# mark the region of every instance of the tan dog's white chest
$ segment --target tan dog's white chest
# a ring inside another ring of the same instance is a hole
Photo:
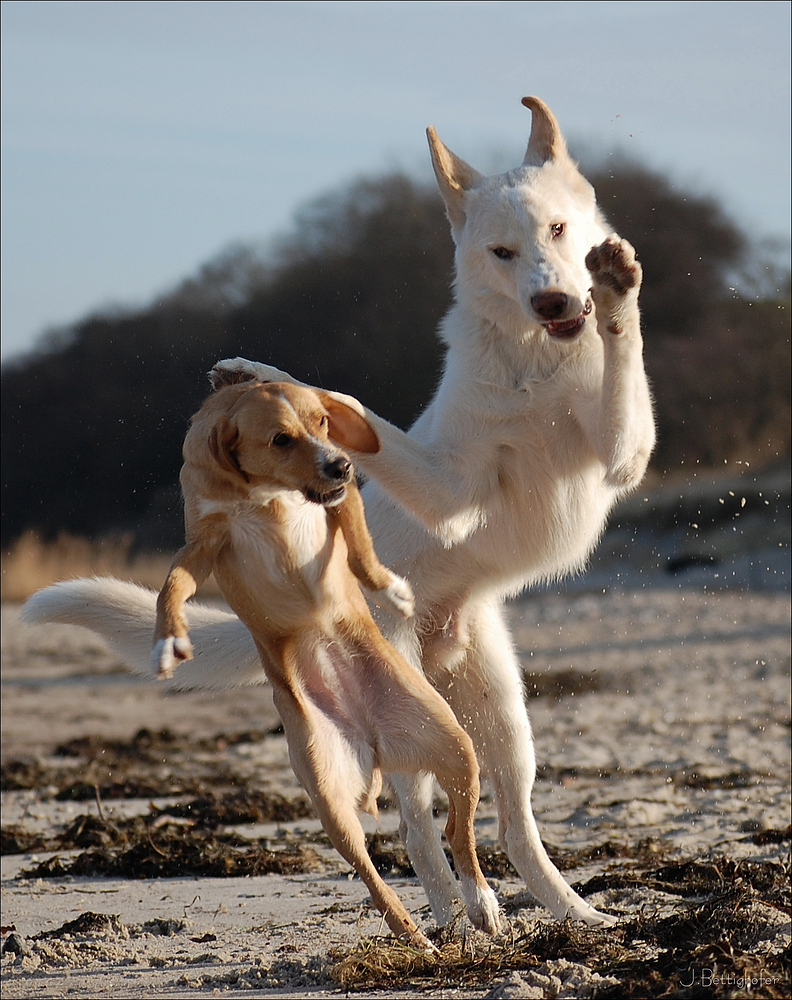
[[[289,619],[325,602],[324,580],[333,549],[326,511],[320,505],[310,502],[296,492],[279,491],[277,500],[263,490],[260,498],[254,490],[246,501],[223,502],[202,500],[199,504],[200,516],[224,514],[224,543],[218,555],[215,572],[223,578],[231,597],[239,591],[258,595],[257,604],[267,607],[269,617],[274,620]]]

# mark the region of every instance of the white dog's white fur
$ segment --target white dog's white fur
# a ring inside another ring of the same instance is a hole
[[[570,158],[552,113],[538,98],[524,98],[534,117],[524,164],[501,176],[483,177],[447,149],[429,129],[434,167],[456,243],[456,298],[439,331],[448,349],[443,377],[433,401],[406,434],[347,396],[336,394],[370,421],[383,444],[379,454],[355,454],[355,463],[372,478],[363,495],[379,558],[412,581],[417,613],[409,622],[380,621],[392,641],[436,685],[472,737],[482,769],[494,784],[499,810],[501,843],[534,896],[554,914],[595,924],[610,922],[568,887],[543,848],[529,803],[536,765],[520,667],[501,609],[503,600],[528,586],[578,571],[585,563],[616,500],[641,481],[655,440],[651,401],[643,364],[638,305],[641,272],[630,244],[611,234],[596,204],[594,192]],[[115,581],[74,581],[49,588],[30,599],[24,614],[28,621],[57,620],[94,627],[145,673],[154,614],[154,595]],[[458,886],[447,864],[431,813],[431,779],[396,777],[406,845],[439,924],[448,922],[457,908]],[[184,687],[261,680],[255,649],[234,621],[194,607],[189,620],[197,660],[178,669]],[[237,359],[216,366],[217,380],[247,371],[263,380],[290,381],[289,376],[275,368]]]

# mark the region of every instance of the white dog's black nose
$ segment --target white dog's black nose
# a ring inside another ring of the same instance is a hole
[[[531,304],[535,312],[541,319],[549,321],[556,320],[564,315],[568,307],[569,300],[567,295],[561,292],[553,291],[542,292],[531,297]]]
[[[323,473],[327,478],[340,481],[347,481],[350,475],[351,463],[345,456],[340,456],[332,460],[325,462],[322,468]]]

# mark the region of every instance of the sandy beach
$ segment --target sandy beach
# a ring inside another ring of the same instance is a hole
[[[585,931],[553,922],[531,900],[498,847],[495,803],[486,780],[476,826],[484,866],[509,918],[506,936],[492,943],[461,925],[456,939],[438,937],[440,955],[431,969],[424,959],[395,957],[378,913],[368,906],[366,890],[330,847],[289,767],[286,747],[267,687],[215,694],[173,693],[130,677],[96,636],[64,626],[29,628],[18,624],[18,606],[3,607],[3,993],[4,997],[192,997],[244,990],[263,996],[338,996],[353,988],[375,996],[414,995],[487,997],[602,996],[785,996],[783,952],[790,940],[788,877],[790,802],[789,586],[734,586],[733,578],[708,565],[683,574],[656,573],[639,585],[606,567],[606,553],[579,584],[522,598],[509,608],[524,669],[540,768],[533,802],[543,838],[567,877],[593,905],[621,916],[615,931]],[[379,826],[366,819],[380,866],[420,923],[431,932],[430,914],[397,837],[397,811],[385,802]],[[719,969],[736,975],[733,984],[716,984]],[[741,968],[749,983],[735,986]]]

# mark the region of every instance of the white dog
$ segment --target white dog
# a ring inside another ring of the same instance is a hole
[[[580,570],[599,538],[613,503],[641,481],[655,440],[651,401],[643,365],[638,304],[641,270],[631,246],[611,233],[597,206],[594,192],[569,156],[554,116],[543,102],[532,96],[522,101],[534,114],[524,164],[506,174],[485,178],[447,149],[431,128],[428,133],[434,167],[456,243],[456,298],[439,331],[448,349],[443,377],[433,401],[407,434],[345,395],[333,394],[366,417],[383,444],[379,454],[354,453],[355,463],[373,479],[364,492],[367,514],[379,557],[413,583],[417,615],[407,623],[380,622],[396,646],[442,693],[473,740],[482,770],[494,784],[499,810],[501,843],[533,895],[555,915],[601,925],[613,919],[594,910],[567,885],[543,849],[530,804],[535,762],[520,668],[501,610],[503,600],[528,586]],[[87,625],[104,634],[138,669],[147,670],[156,596],[131,585],[104,581],[76,581],[51,587],[32,598],[24,614],[29,621],[55,620]],[[432,779],[397,776],[393,782],[399,794],[406,846],[439,924],[447,924],[459,907],[459,885],[449,869],[431,813]],[[193,609],[190,630],[198,653],[181,684],[244,683],[261,679],[255,649],[241,625],[229,616]],[[237,359],[218,364],[213,375],[218,384],[250,375],[264,381],[295,381],[275,368]]]

